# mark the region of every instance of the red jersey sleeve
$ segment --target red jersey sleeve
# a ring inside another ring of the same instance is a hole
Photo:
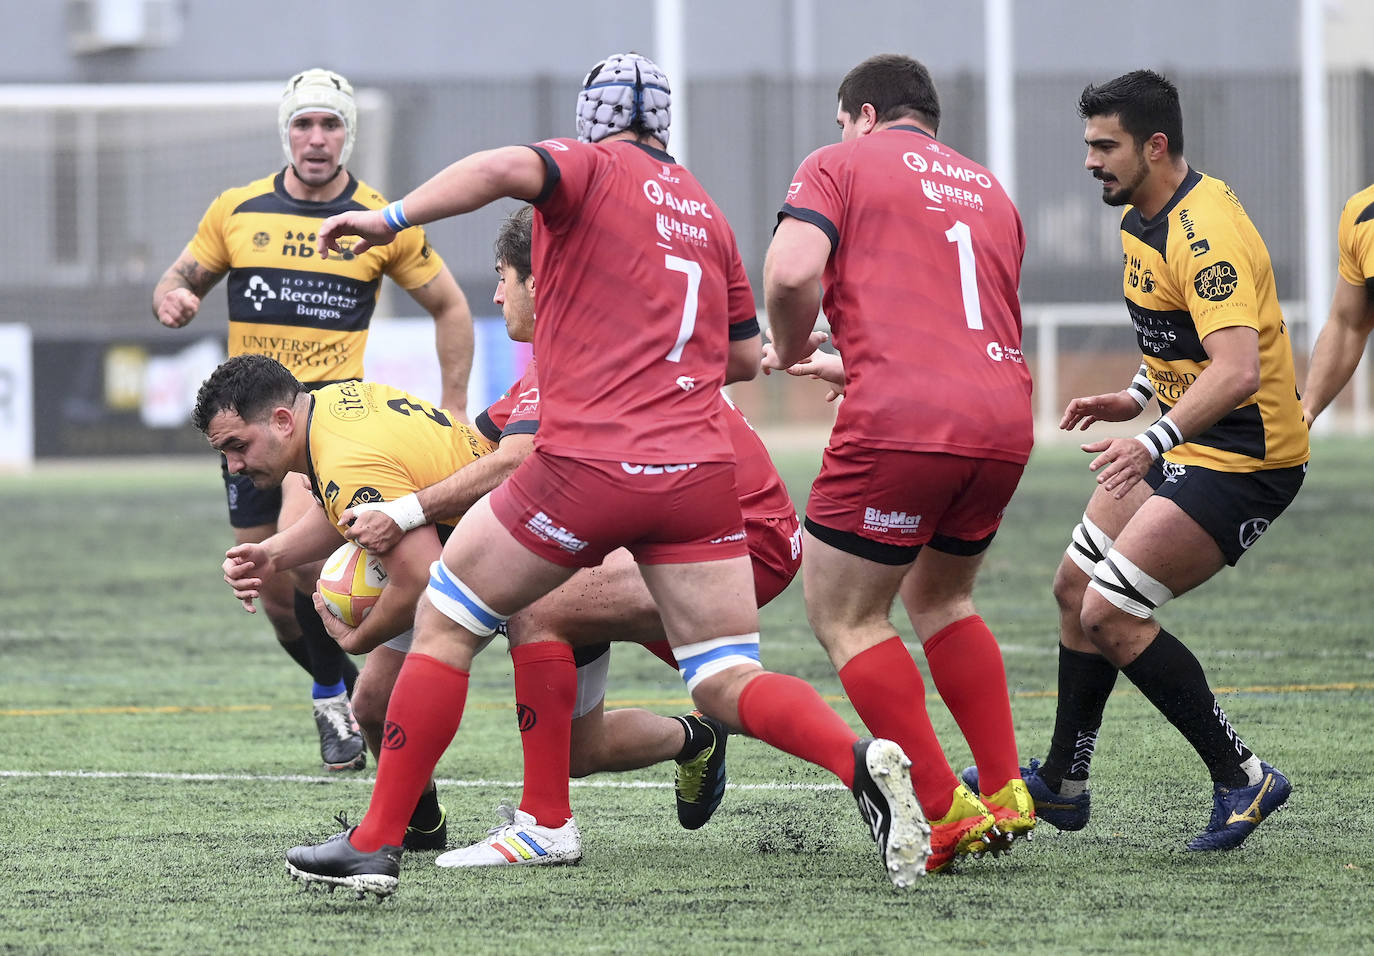
[[[824,147],[809,155],[797,170],[789,187],[788,193],[778,217],[780,222],[785,215],[810,223],[821,229],[830,238],[832,251],[838,246],[844,218],[844,199],[834,167],[837,163],[836,149]]]
[[[559,138],[541,141],[530,147],[543,158],[546,169],[545,183],[540,195],[533,200],[540,212],[544,225],[553,235],[561,235],[575,222],[583,200],[605,157],[604,151],[594,149],[576,140]]]
[[[521,378],[490,406],[477,417],[476,426],[486,439],[496,442],[509,434],[534,434],[538,431],[540,402],[536,365],[533,358]]]

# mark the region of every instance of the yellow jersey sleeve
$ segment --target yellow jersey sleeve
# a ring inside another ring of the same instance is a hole
[[[1350,197],[1343,210],[1338,229],[1338,272],[1341,279],[1355,286],[1370,286],[1374,281],[1374,184]]]
[[[234,189],[219,195],[206,210],[188,247],[191,254],[202,267],[217,275],[227,272],[232,264],[231,254],[226,238],[227,234],[226,221],[233,208],[232,194]]]

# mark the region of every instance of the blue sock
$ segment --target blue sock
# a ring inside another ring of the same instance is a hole
[[[340,680],[332,685],[322,685],[319,683],[313,683],[312,690],[312,698],[317,700],[325,698],[334,697],[344,693],[346,689],[344,680]]]

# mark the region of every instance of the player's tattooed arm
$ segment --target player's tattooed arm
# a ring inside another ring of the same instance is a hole
[[[188,249],[184,251],[160,279],[154,291],[152,305],[153,315],[163,324],[173,329],[188,324],[198,311],[202,297],[223,277],[223,273],[214,273],[204,267],[193,257]]]

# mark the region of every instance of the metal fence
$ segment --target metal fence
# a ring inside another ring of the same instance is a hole
[[[148,312],[152,286],[192,235],[200,215],[217,192],[268,174],[282,163],[276,131],[276,83],[236,99],[218,87],[165,87],[150,101],[146,89],[113,87],[51,88],[47,103],[36,88],[0,88],[0,163],[10,174],[9,229],[0,235],[0,322],[27,323],[37,341],[153,341],[166,335]],[[1103,207],[1083,168],[1082,125],[1075,108],[1084,77],[1066,74],[1021,79],[1016,89],[1016,197],[1029,239],[1021,292],[1027,307],[1027,352],[1037,364],[1041,422],[1058,416],[1052,405],[1090,389],[1074,369],[1091,373],[1103,365],[1072,358],[1096,353],[1100,334],[1130,354],[1130,337],[1116,308],[1074,306],[1121,300],[1117,211]],[[835,80],[762,77],[692,82],[689,92],[690,165],[732,221],[755,288],[778,208],[798,162],[811,150],[834,140]],[[1200,72],[1171,72],[1183,95],[1187,157],[1197,168],[1230,182],[1268,243],[1282,299],[1299,303],[1304,296],[1302,177],[1297,74],[1217,75]],[[543,76],[522,83],[461,80],[393,84],[360,92],[360,136],[351,168],[374,186],[397,196],[472,150],[571,133],[576,77]],[[1363,119],[1374,110],[1374,74],[1359,72],[1330,77],[1331,219],[1347,195],[1374,180],[1374,126]],[[511,202],[430,227],[431,238],[467,291],[475,312],[491,314],[491,237]],[[940,138],[976,159],[986,155],[982,77],[969,73],[936,77],[945,109]],[[226,319],[223,294],[210,295],[196,325],[201,334],[221,332]],[[763,386],[769,416],[784,421],[815,415]],[[408,298],[387,292],[378,314],[415,314]],[[1355,408],[1343,407],[1368,427],[1368,389],[1362,383]]]

